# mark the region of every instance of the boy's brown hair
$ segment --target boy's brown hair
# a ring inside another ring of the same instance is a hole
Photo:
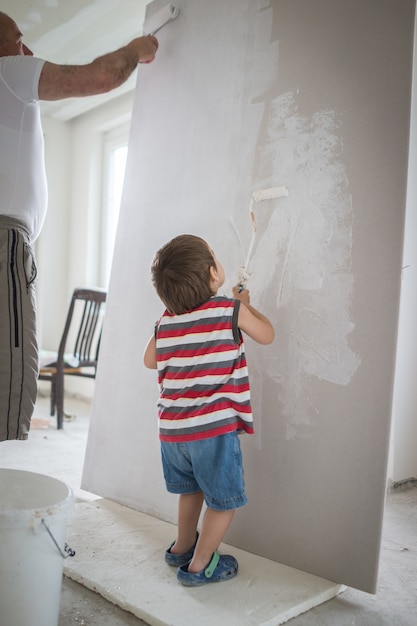
[[[168,311],[174,314],[181,314],[196,308],[205,302],[213,295],[210,284],[210,267],[216,268],[215,259],[206,242],[199,237],[193,235],[185,234],[174,238],[157,251],[151,267],[151,276],[155,290]]]

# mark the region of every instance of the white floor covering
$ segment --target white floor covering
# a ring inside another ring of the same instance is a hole
[[[385,514],[378,593],[373,595],[350,588],[289,621],[296,626],[415,626],[417,611],[417,487],[412,486],[388,493]],[[122,577],[124,586],[131,559],[138,560],[139,550],[135,555],[135,543],[130,538],[128,557],[124,564],[118,550],[121,532],[115,532],[117,540],[113,545],[109,543],[107,531],[101,532],[101,512],[88,529],[77,531],[78,519],[82,512],[77,503],[75,511],[69,518],[69,540],[77,551],[76,557],[65,561],[66,567],[74,568],[74,576],[90,578],[89,589],[64,576],[59,626],[117,626],[158,624],[156,615],[145,621],[114,605],[117,589],[111,590],[112,580],[100,590],[106,597],[94,592],[94,584],[104,584],[89,574],[88,555],[95,551],[95,568],[117,572],[115,580]],[[38,401],[29,440],[25,442],[14,441],[0,442],[0,467],[37,472],[52,476],[70,485],[78,501],[97,502],[98,496],[84,491],[80,488],[91,404],[81,398],[71,397],[66,398],[66,408],[73,418],[65,421],[64,429],[57,432],[55,419],[49,419],[49,397],[40,395]],[[212,586],[209,608],[213,624],[228,626],[228,622],[217,618],[218,605],[227,604],[235,588],[241,602],[245,601],[249,584],[249,574],[254,577],[250,560],[241,557],[239,552],[240,572],[235,581]],[[180,622],[168,621],[172,626],[199,625],[200,618],[187,619],[188,603],[183,602],[184,598],[193,598],[201,603],[201,613],[206,612],[208,588],[187,590],[181,588],[172,572],[172,582],[183,606]],[[161,581],[155,581],[156,575],[167,574],[163,558],[163,549],[173,540],[175,529],[169,525],[163,535],[158,535],[154,553],[159,557],[150,567],[154,590],[160,588]],[[276,593],[280,601],[287,592],[287,581],[285,577],[273,585],[272,598]],[[134,594],[144,596],[142,576]],[[92,535],[92,539],[76,538],[82,533]],[[170,596],[162,602],[174,604]],[[235,548],[230,548],[232,554],[239,554]],[[279,623],[278,619],[272,619],[273,626]],[[154,530],[147,537],[147,542],[153,536]],[[77,573],[78,563],[84,568]],[[311,597],[305,592],[303,601]],[[121,595],[121,605],[126,599]],[[4,623],[0,614],[0,626]],[[269,577],[266,584],[272,585]],[[260,606],[260,599],[254,606]]]
[[[236,578],[225,583],[215,583],[196,588],[183,587],[176,579],[175,570],[164,562],[164,551],[175,536],[175,526],[106,499],[78,503],[68,522],[67,541],[76,552],[75,557],[66,559],[63,570],[66,576],[97,592],[110,601],[154,626],[178,626],[185,623],[210,626],[214,623],[230,626],[276,626],[332,598],[340,592],[341,586],[224,544],[220,548],[220,552],[233,554],[239,561],[239,572]]]

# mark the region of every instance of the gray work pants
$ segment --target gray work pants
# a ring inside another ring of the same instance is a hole
[[[37,270],[33,250],[26,230],[18,221],[0,215],[0,441],[11,439],[27,439],[37,393],[38,361],[38,352],[36,332],[36,310],[35,285]]]

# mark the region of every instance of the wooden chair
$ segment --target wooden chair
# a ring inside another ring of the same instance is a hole
[[[99,353],[105,302],[107,293],[101,289],[76,288],[73,293],[68,312],[64,329],[57,353],[47,353],[43,358],[41,352],[39,379],[49,381],[51,385],[51,417],[57,412],[57,428],[62,430],[64,417],[64,376],[75,376],[95,379]]]

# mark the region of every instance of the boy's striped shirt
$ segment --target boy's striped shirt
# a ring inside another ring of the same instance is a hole
[[[204,439],[237,430],[253,433],[253,425],[248,374],[243,339],[237,325],[239,301],[221,296],[215,296],[195,310],[179,315],[174,315],[165,311],[157,325],[156,336],[158,378],[160,397],[158,404],[159,436],[162,441],[174,442]]]

